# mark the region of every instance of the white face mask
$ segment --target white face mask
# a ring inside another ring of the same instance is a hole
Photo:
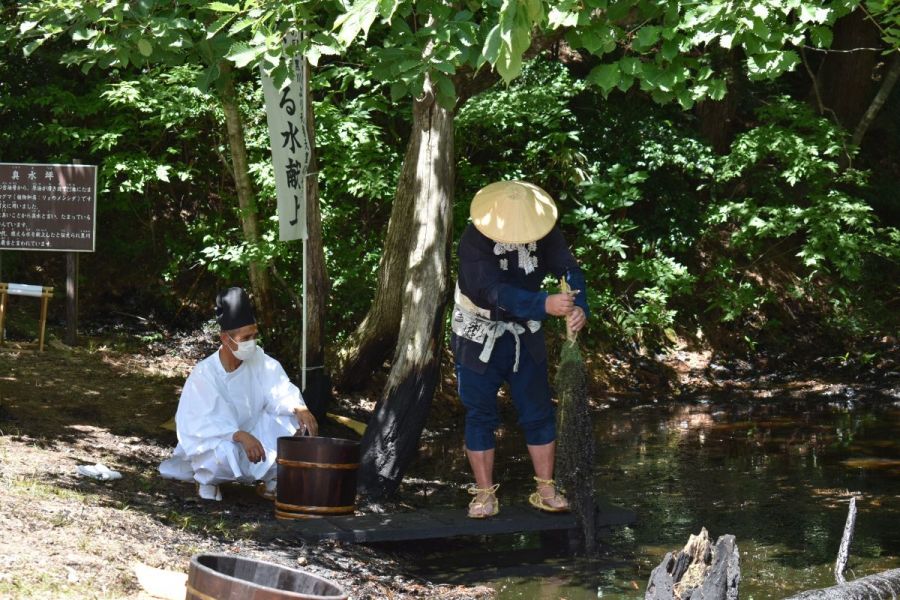
[[[253,357],[257,350],[256,340],[254,339],[238,342],[229,336],[230,340],[238,345],[237,349],[232,351],[233,355],[239,360],[244,361]]]

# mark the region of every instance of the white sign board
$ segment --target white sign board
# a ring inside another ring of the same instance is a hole
[[[306,182],[311,156],[311,146],[307,130],[306,79],[305,56],[297,55],[290,59],[289,72],[290,84],[282,89],[277,89],[272,79],[261,70],[262,84],[265,97],[267,118],[276,186],[279,223],[279,239],[283,241],[307,239],[306,204]],[[297,45],[301,39],[300,34],[294,31],[287,33],[284,42],[285,49]]]

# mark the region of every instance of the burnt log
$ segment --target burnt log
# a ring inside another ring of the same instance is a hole
[[[900,568],[856,579],[850,582],[822,589],[810,590],[791,596],[785,600],[879,600],[894,599],[900,596]]]
[[[704,527],[698,535],[691,535],[683,550],[676,553],[668,552],[662,562],[652,571],[645,595],[645,600],[737,600],[740,580],[739,552],[733,535],[723,535],[712,545],[707,531]]]

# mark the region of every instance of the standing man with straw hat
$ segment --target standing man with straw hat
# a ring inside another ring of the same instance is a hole
[[[485,518],[498,514],[499,508],[493,474],[496,429],[500,423],[496,396],[502,384],[507,381],[534,468],[536,487],[528,502],[547,513],[569,511],[568,501],[557,489],[553,477],[556,432],[554,410],[550,395],[546,350],[541,324],[548,316],[566,317],[568,327],[576,332],[585,325],[588,314],[584,277],[556,224],[558,211],[552,198],[540,187],[520,180],[491,183],[477,192],[470,206],[471,224],[465,229],[458,246],[460,262],[452,324],[452,341],[460,399],[466,409],[465,435],[466,451],[476,482],[469,491],[474,497],[467,512],[470,518]],[[546,275],[565,277],[573,293],[548,294],[540,289]]]

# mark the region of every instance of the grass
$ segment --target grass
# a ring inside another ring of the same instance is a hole
[[[260,524],[254,522],[238,522],[218,516],[209,514],[185,513],[174,509],[168,511],[159,518],[162,522],[176,527],[180,530],[205,536],[215,536],[230,542],[243,539],[252,539]]]
[[[118,597],[98,588],[93,578],[87,577],[72,581],[68,580],[68,574],[54,573],[45,570],[29,569],[29,570],[11,574],[10,578],[0,579],[0,598],[51,598],[58,599],[65,598],[80,599],[110,597]]]
[[[18,492],[18,495],[28,497],[39,500],[70,500],[82,503],[88,503],[87,495],[73,490],[45,483],[32,478],[19,476],[14,478],[10,482],[10,489],[14,492]]]

